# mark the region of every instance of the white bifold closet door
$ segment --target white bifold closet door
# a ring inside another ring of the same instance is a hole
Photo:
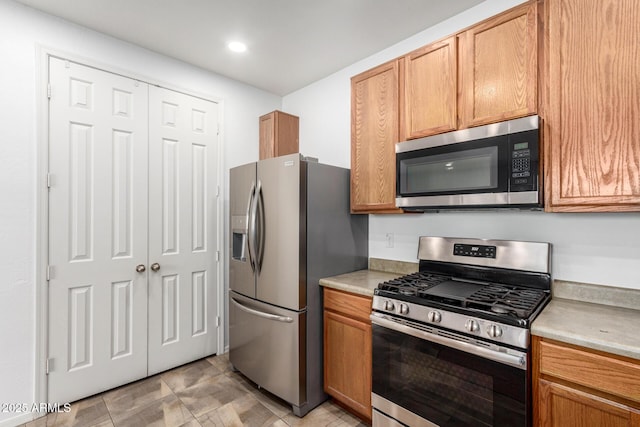
[[[217,104],[145,84],[139,81],[61,59],[51,58],[49,63],[51,92],[49,111],[49,265],[48,402],[70,402],[217,352],[217,285],[216,241],[217,223],[215,193],[217,185]]]
[[[149,275],[149,342],[148,370],[150,375],[187,362],[216,352],[217,263],[216,258],[217,226],[216,196],[217,176],[217,104],[158,87],[150,87],[149,135],[149,262],[153,270],[155,264],[160,268]]]

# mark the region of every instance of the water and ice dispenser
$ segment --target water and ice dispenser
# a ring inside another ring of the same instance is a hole
[[[232,258],[239,261],[246,262],[246,253],[247,244],[246,246],[247,236],[247,218],[246,214],[241,216],[232,216],[232,222],[231,226],[232,232]]]

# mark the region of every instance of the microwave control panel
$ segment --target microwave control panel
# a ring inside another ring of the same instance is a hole
[[[531,136],[529,132],[523,132],[520,139],[516,133],[514,136],[509,142],[511,155],[511,160],[510,187],[511,191],[529,191],[537,189],[537,177],[538,173],[537,168],[537,141],[533,142],[525,136]]]

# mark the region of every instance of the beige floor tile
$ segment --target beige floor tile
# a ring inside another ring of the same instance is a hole
[[[245,395],[217,409],[218,414],[222,420],[225,426],[234,427],[238,426],[257,427],[270,426],[280,419],[276,415],[265,407],[251,394],[245,394]]]
[[[293,414],[287,416],[282,419],[290,426],[328,426],[340,419],[334,412],[321,405],[311,411],[301,419]]]
[[[226,427],[242,427],[243,425],[238,413],[234,409],[232,403],[229,403],[213,411],[215,411],[222,422],[222,425]]]
[[[153,427],[176,426],[182,426],[188,423],[197,423],[190,411],[185,407],[175,395],[172,394],[159,400],[154,401],[144,406],[139,406],[134,409],[117,414],[113,419],[115,427],[129,427],[148,426]]]
[[[240,387],[248,392],[252,392],[257,389],[257,385],[252,382],[239,372],[228,371],[224,374]]]
[[[292,407],[286,402],[282,400],[270,393],[262,389],[255,388],[251,392],[261,404],[281,418],[283,418],[288,415],[292,414]]]
[[[103,427],[108,426],[112,426],[111,420],[109,412],[101,395],[93,397],[76,402],[71,405],[70,412],[53,412],[37,420],[35,420],[41,423],[34,426],[59,427],[83,426],[90,427],[98,426]],[[42,424],[42,420],[46,420],[46,424]],[[32,427],[28,423],[27,426]]]
[[[232,372],[230,371],[225,374],[240,387],[255,396],[257,400],[270,410],[275,413],[278,417],[282,418],[292,413],[292,409],[291,405],[266,390],[262,389],[238,372]]]
[[[170,387],[173,392],[176,392],[192,386],[197,383],[222,374],[222,372],[214,365],[213,365],[206,360],[200,360],[166,372],[160,375],[161,379]]]
[[[219,415],[217,410],[213,410],[204,414],[197,419],[202,427],[224,427],[224,424]]]
[[[210,411],[233,401],[248,393],[247,391],[238,387],[231,379],[224,375],[220,375],[198,383],[183,390],[177,392],[177,395],[184,404],[197,418]]]
[[[203,359],[156,376],[136,382],[72,404],[71,413],[51,413],[20,427],[108,427],[149,426],[194,427],[267,426],[276,427],[301,426],[362,427],[366,425],[330,401],[325,402],[301,419],[294,415],[289,404],[268,392],[259,388],[240,373],[232,371],[227,354]]]
[[[369,425],[357,417],[346,412],[341,409],[339,409],[343,412],[336,421],[332,423],[329,427],[366,427]]]
[[[210,363],[216,367],[216,368],[222,372],[232,372],[232,366],[228,358],[228,353],[226,354],[212,356],[206,359]]]
[[[16,426],[18,427],[47,427],[47,415],[41,417],[27,423]]]
[[[103,397],[109,411],[113,418],[119,418],[120,414],[130,411],[135,411],[139,408],[144,407],[151,403],[162,399],[173,394],[170,388],[157,375],[114,390],[109,392],[105,393]]]
[[[364,427],[368,425],[363,421],[359,418],[341,409],[339,410],[341,411],[340,420],[345,424],[342,424],[348,426],[353,427]]]

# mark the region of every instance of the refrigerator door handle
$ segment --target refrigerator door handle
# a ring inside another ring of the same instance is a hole
[[[253,315],[271,320],[277,321],[285,323],[291,323],[295,320],[290,317],[277,315],[260,311],[247,307],[239,302],[235,298],[231,297],[231,301],[240,309],[248,313]]]
[[[262,194],[262,184],[260,180],[258,180],[255,197],[256,201],[256,212],[257,232],[255,235],[256,258],[255,262],[258,275],[261,271],[263,262],[265,239],[265,223],[264,202]]]
[[[255,273],[256,269],[256,258],[254,253],[255,245],[256,220],[255,211],[255,203],[256,189],[255,182],[252,182],[251,189],[249,193],[249,199],[247,205],[247,214],[248,222],[247,227],[248,233],[247,244],[249,260],[252,271]]]

